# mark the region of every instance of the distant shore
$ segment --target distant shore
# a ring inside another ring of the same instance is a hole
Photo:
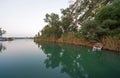
[[[2,37],[1,39],[0,37],[0,41],[12,41],[16,39],[33,39],[33,37]]]
[[[0,38],[0,41],[12,41],[14,39],[12,38]]]

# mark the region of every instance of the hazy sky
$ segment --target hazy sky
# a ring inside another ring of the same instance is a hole
[[[46,17],[45,16],[46,13],[50,13],[54,12],[55,13],[60,14],[60,10],[61,8],[65,8],[69,6],[69,0],[0,0],[0,27],[6,30],[7,31],[6,35],[3,36],[34,36],[38,31],[42,29],[45,24],[44,20],[42,20]]]

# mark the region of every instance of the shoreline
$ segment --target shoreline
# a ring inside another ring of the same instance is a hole
[[[93,46],[96,42],[91,42],[84,40],[86,39],[76,38],[69,39],[65,38],[62,38],[56,39],[52,37],[46,38],[39,38],[35,37],[34,40],[36,42],[50,42],[55,43],[68,44],[75,45],[88,47],[92,48]],[[105,42],[103,45],[103,46],[102,50],[106,50],[111,51],[118,53],[120,53],[120,47],[119,44],[116,48],[115,46],[115,49],[110,47],[109,48]]]

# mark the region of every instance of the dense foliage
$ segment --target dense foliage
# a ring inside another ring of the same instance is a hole
[[[62,15],[60,18],[57,13],[56,15],[55,13],[47,14],[46,15],[45,19],[44,19],[47,24],[42,30],[40,36],[40,33],[38,33],[38,36],[45,37],[50,37],[61,38],[61,36],[65,34],[74,33],[78,38],[78,35],[84,37],[88,39],[97,40],[99,40],[103,38],[103,37],[110,36],[120,38],[120,0],[76,0],[73,4],[68,7],[70,8],[62,9],[61,10]]]
[[[120,0],[116,0],[110,5],[108,5],[102,8],[96,15],[94,20],[85,22],[86,23],[83,23],[81,30],[82,30],[81,32],[86,38],[90,37],[89,38],[99,39],[104,37],[105,36],[110,36],[120,38]]]
[[[46,13],[46,18],[44,19],[47,24],[43,29],[41,32],[44,38],[45,37],[50,37],[51,36],[57,38],[61,37],[62,31],[60,27],[61,26],[59,16],[57,14],[53,13],[49,14],[51,15],[47,14]]]

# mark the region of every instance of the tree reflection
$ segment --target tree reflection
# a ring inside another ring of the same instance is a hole
[[[84,69],[84,68],[81,64],[81,55],[79,51],[79,48],[74,47],[76,46],[72,46],[64,45],[64,46],[61,44],[57,45],[57,44],[50,43],[52,44],[48,43],[38,43],[38,47],[40,47],[47,56],[47,58],[44,63],[46,64],[46,68],[53,68],[53,69],[59,66],[61,67],[61,73],[65,73],[69,74],[72,78],[87,78],[88,76]]]
[[[6,47],[2,45],[4,44],[0,43],[0,52],[4,51],[5,49],[6,51]]]
[[[80,46],[67,45],[63,44],[64,45],[60,44],[46,43],[37,43],[39,48],[41,48],[46,55],[47,57],[44,62],[46,66],[46,68],[52,68],[52,69],[56,68],[60,68],[61,72],[61,73],[65,73],[69,75],[72,78],[102,78],[102,77],[105,78],[114,78],[112,77],[116,76],[116,78],[120,78],[119,72],[120,70],[119,65],[120,67],[120,55],[116,53],[104,50],[100,51],[94,51],[93,53],[92,49]]]

